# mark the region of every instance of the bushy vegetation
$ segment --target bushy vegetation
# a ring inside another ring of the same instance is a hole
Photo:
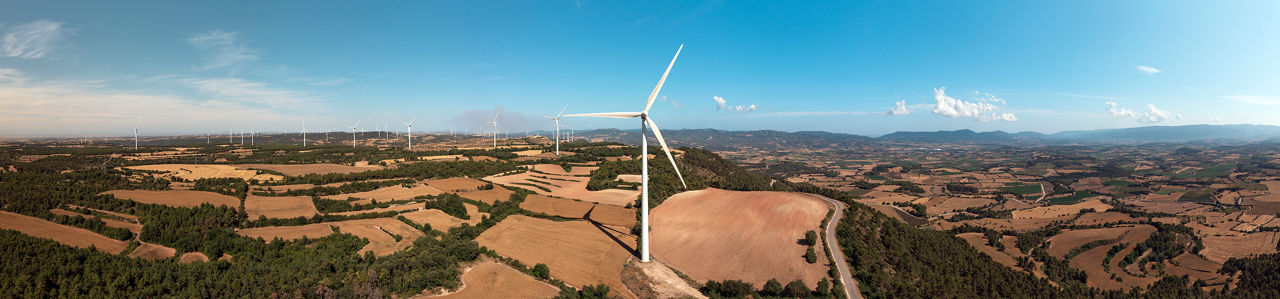
[[[213,192],[244,199],[247,195],[249,188],[249,184],[242,179],[238,178],[202,178],[193,181],[192,190]]]
[[[453,193],[446,193],[435,196],[420,196],[421,199],[426,199],[425,206],[426,209],[438,209],[454,217],[465,220],[470,218],[463,203],[463,198]]]

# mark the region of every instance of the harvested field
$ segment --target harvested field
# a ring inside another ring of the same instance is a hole
[[[1094,287],[1111,290],[1127,290],[1132,287],[1139,286],[1147,286],[1158,278],[1146,277],[1135,277],[1126,273],[1117,266],[1122,258],[1112,258],[1111,263],[1105,266],[1110,268],[1110,273],[1105,270],[1102,262],[1106,256],[1106,252],[1118,244],[1112,243],[1088,250],[1078,255],[1069,262],[1072,267],[1083,271],[1088,275],[1087,284]],[[1127,247],[1114,256],[1122,257],[1132,251],[1134,246],[1148,238],[1155,231],[1154,227],[1147,225],[1139,225],[1131,228],[1121,234],[1119,242],[1128,243]],[[1116,273],[1116,277],[1121,278],[1121,283],[1111,279],[1111,273]]]
[[[304,237],[311,238],[318,238],[335,233],[330,226],[337,226],[340,232],[366,239],[370,242],[356,253],[362,255],[366,252],[371,251],[378,256],[385,256],[412,245],[413,241],[425,234],[399,220],[392,217],[386,218],[362,219],[320,223],[297,226],[279,226],[244,229],[237,232],[238,234],[250,237],[260,237],[269,241],[275,238],[280,238],[284,240],[292,240]],[[396,241],[388,232],[402,237],[401,241]]]
[[[1055,221],[1063,221],[1070,220],[1071,216],[1062,216],[1054,218],[1039,218],[1007,219],[987,218],[959,221],[961,222],[939,221],[933,224],[941,230],[946,230],[966,224],[1000,230],[1013,230],[1023,232],[1038,229]]]
[[[439,296],[420,296],[414,298],[476,298],[480,299],[491,298],[495,299],[518,298],[547,298],[556,296],[559,292],[559,288],[537,280],[505,265],[494,262],[483,262],[466,270],[462,277],[462,290]]]
[[[927,208],[926,210],[929,215],[937,215],[957,211],[961,211],[967,208],[974,207],[979,207],[997,202],[993,199],[985,198],[968,198],[960,197],[940,196],[932,198],[925,204]]]
[[[200,252],[189,252],[181,255],[179,259],[179,263],[209,262],[209,258],[204,254]]]
[[[304,237],[311,238],[320,238],[334,233],[330,223],[317,223],[297,226],[273,226],[241,229],[237,231],[237,234],[252,238],[261,238],[269,243],[276,238],[283,240],[291,240],[300,239]]]
[[[250,195],[246,197],[244,204],[246,212],[250,220],[256,220],[260,217],[273,218],[281,218],[310,217],[320,213],[316,209],[311,198],[306,196],[278,197],[270,197]]]
[[[510,200],[511,195],[515,192],[504,188],[495,187],[495,188],[488,190],[481,190],[458,193],[459,196],[492,205],[493,204],[499,201],[505,201]]]
[[[1125,203],[1133,204],[1146,211],[1150,212],[1174,214],[1179,214],[1191,210],[1202,207],[1200,204],[1187,202],[1163,202],[1141,201],[1128,201]]]
[[[603,204],[598,204],[559,198],[555,198],[534,194],[529,196],[520,205],[522,209],[545,214],[567,218],[588,219],[606,225],[620,226],[629,228],[637,222],[636,217],[637,210]]]
[[[1111,206],[1101,202],[1100,200],[1092,200],[1069,205],[1058,205],[1039,207],[1026,210],[1013,211],[1013,219],[1043,218],[1053,218],[1057,217],[1077,214],[1081,210],[1088,209],[1092,209],[1096,211],[1105,211],[1112,208]]]
[[[1188,253],[1184,253],[1170,260],[1175,264],[1182,267],[1196,271],[1215,272],[1222,268],[1221,264],[1214,263],[1204,258],[1194,254]]]
[[[1277,232],[1258,232],[1249,234],[1242,236],[1215,236],[1211,235],[1203,237],[1203,243],[1205,247],[1200,253],[1209,261],[1220,265],[1230,258],[1240,258],[1254,255],[1272,253],[1276,252],[1277,240]]]
[[[338,194],[334,195],[322,196],[326,199],[339,200],[348,200],[355,197],[358,200],[350,200],[354,204],[368,204],[375,200],[378,202],[385,202],[409,200],[418,196],[431,195],[438,195],[444,193],[437,188],[421,184],[414,184],[412,188],[405,188],[400,185],[388,186],[365,192]]]
[[[483,217],[488,215],[488,213],[480,213],[475,205],[465,204],[470,219],[465,220],[454,217],[436,209],[431,209],[409,212],[400,215],[405,217],[414,223],[430,225],[432,229],[443,232],[447,232],[451,228],[460,226],[464,223],[474,226],[480,222]]]
[[[129,256],[155,260],[174,257],[176,253],[175,249],[160,245],[142,242],[139,246],[132,251]]]
[[[585,189],[590,178],[576,175],[587,175],[598,167],[574,167],[572,171],[566,173],[559,165],[540,164],[533,167],[535,171],[503,176],[492,176],[485,178],[485,180],[511,187],[522,188],[543,195],[554,196],[590,202],[609,204],[619,206],[624,206],[635,201],[640,194],[639,190],[610,189],[595,191]],[[542,188],[534,187],[522,184],[534,184]],[[536,181],[547,182],[551,185],[538,183]]]
[[[91,245],[100,251],[112,254],[118,254],[128,246],[125,242],[109,238],[85,229],[62,225],[37,218],[5,211],[0,211],[0,229],[8,229],[18,231],[34,237],[49,239],[65,245],[81,248],[87,248]]]
[[[713,189],[677,193],[651,212],[652,254],[665,263],[699,280],[717,280],[738,279],[757,285],[763,285],[767,280],[775,278],[782,282],[800,279],[812,288],[822,278],[826,276],[825,255],[820,255],[819,263],[809,264],[802,258],[808,247],[797,243],[808,230],[820,231],[820,224],[829,208],[825,202],[806,194],[778,192],[742,192]]]
[[[1050,243],[1048,250],[1049,254],[1058,258],[1062,258],[1073,249],[1077,248],[1084,244],[1099,240],[1119,240],[1124,233],[1135,228],[1131,226],[1126,227],[1116,227],[1065,231],[1046,240]]]
[[[856,201],[866,204],[880,204],[880,205],[914,201],[919,198],[913,196],[899,193],[895,193],[878,191],[872,191],[862,196]]]
[[[53,214],[77,217],[94,218],[99,218],[109,227],[122,228],[130,230],[134,235],[140,234],[142,226],[138,223],[122,221],[111,218],[106,218],[83,214],[79,213],[56,208],[50,210]]]
[[[109,194],[121,199],[131,200],[144,203],[157,204],[178,207],[197,207],[204,203],[208,203],[216,206],[222,205],[234,208],[239,208],[240,202],[238,198],[211,192],[201,191],[177,190],[165,190],[161,191],[143,190],[110,190],[102,194]]]
[[[1094,225],[1121,222],[1136,222],[1140,220],[1132,217],[1127,214],[1118,212],[1092,212],[1081,216],[1073,223],[1076,225]]]
[[[431,186],[443,192],[451,192],[470,191],[477,190],[481,187],[490,183],[470,178],[460,177],[453,177],[455,178],[435,179],[424,181],[429,186]]]
[[[927,220],[915,216],[896,207],[892,206],[874,204],[868,205],[868,206],[890,217],[898,220],[910,225],[915,226],[927,223]]]
[[[311,189],[317,187],[317,185],[311,184],[293,184],[289,185],[267,186],[251,186],[253,191],[266,192],[270,191],[281,192],[286,192],[294,190],[300,190]]]
[[[327,163],[320,163],[318,164],[246,164],[232,165],[237,168],[242,169],[262,169],[274,171],[290,176],[300,176],[310,174],[326,174],[337,173],[341,174],[352,173],[383,169],[385,167],[377,166],[351,166]]]
[[[175,164],[157,164],[155,165],[146,165],[125,167],[130,169],[167,172],[164,176],[173,176],[180,177],[187,180],[194,180],[204,178],[240,178],[245,180],[256,179],[262,181],[282,180],[284,178],[278,175],[262,174],[254,170],[238,170],[234,166],[226,165]]]
[[[380,213],[393,211],[398,212],[416,210],[422,209],[425,205],[422,203],[417,203],[411,202],[407,203],[391,205],[385,208],[378,208],[365,210],[347,211],[346,212],[330,213],[327,215],[356,215],[370,213]]]
[[[584,221],[568,221],[560,222],[517,215],[513,215],[482,233],[476,240],[481,245],[489,248],[501,255],[519,260],[525,265],[546,264],[554,277],[574,286],[582,286],[603,283],[610,286],[612,294],[629,298],[635,298],[621,282],[622,269],[627,260],[633,257],[634,240],[632,236],[624,235],[618,238],[621,244],[600,229]]]

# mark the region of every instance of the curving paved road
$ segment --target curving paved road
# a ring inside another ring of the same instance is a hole
[[[836,226],[838,226],[838,221],[842,218],[843,212],[847,207],[844,203],[818,194],[808,194],[826,202],[836,210],[826,224],[826,236],[828,249],[832,254],[833,262],[837,267],[842,284],[845,288],[846,298],[862,298],[857,283],[852,277],[849,268],[842,251],[838,247],[836,236]]]

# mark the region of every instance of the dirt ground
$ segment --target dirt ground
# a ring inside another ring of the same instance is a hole
[[[925,219],[920,218],[910,214],[895,207],[891,206],[875,204],[868,204],[868,206],[888,216],[913,226],[928,223]]]
[[[253,170],[242,170],[230,165],[211,165],[189,164],[157,164],[155,165],[146,165],[125,167],[131,169],[169,172],[164,176],[176,176],[188,180],[194,180],[202,178],[239,178],[247,180],[256,179],[261,181],[280,180],[284,178],[278,175],[261,174]]]
[[[493,250],[503,256],[514,258],[526,265],[546,264],[551,271],[551,276],[574,286],[592,285],[602,283],[610,286],[612,294],[629,298],[635,298],[622,283],[620,277],[624,263],[633,256],[631,249],[634,245],[634,237],[628,236],[617,237],[623,244],[619,243],[596,227],[584,221],[566,221],[560,222],[517,215],[512,215],[483,233],[476,239],[481,245]]]
[[[316,208],[315,203],[311,202],[311,197],[303,196],[262,196],[250,195],[244,199],[244,211],[249,215],[249,220],[257,220],[259,216],[267,216],[267,218],[279,218],[310,217],[320,213]]]
[[[325,163],[317,164],[246,164],[232,165],[237,168],[242,169],[263,169],[270,170],[282,173],[288,176],[300,176],[308,174],[323,174],[338,173],[343,174],[361,172],[385,168],[377,165],[363,166],[353,166]]]
[[[1128,227],[1118,227],[1091,229],[1075,230],[1065,231],[1048,239],[1050,243],[1048,250],[1050,255],[1058,258],[1062,258],[1073,249],[1080,247],[1084,244],[1098,240],[1118,240],[1122,234],[1134,228],[1130,226]]]
[[[460,177],[453,177],[455,178],[435,179],[425,181],[426,184],[444,192],[456,192],[476,190],[489,183],[475,179]]]
[[[1127,214],[1118,212],[1094,212],[1083,215],[1073,222],[1075,225],[1094,225],[1121,222],[1136,222],[1140,220],[1132,217]]]
[[[1111,206],[1101,202],[1100,200],[1091,200],[1069,205],[1056,205],[1039,207],[1026,210],[1013,211],[1011,216],[1015,219],[1042,218],[1052,218],[1077,214],[1080,210],[1093,208],[1096,211],[1105,211],[1112,208]]]
[[[154,260],[174,257],[176,253],[176,249],[160,245],[142,242],[139,246],[129,253],[129,256]]]
[[[491,261],[487,261],[471,267],[462,276],[462,284],[461,289],[455,292],[438,296],[415,296],[411,298],[473,298],[480,299],[535,298],[546,298],[553,297],[559,293],[559,289],[551,285],[537,280],[508,266]]]
[[[386,202],[400,200],[409,200],[418,196],[429,195],[438,195],[444,193],[437,188],[421,184],[414,184],[413,188],[405,188],[401,185],[389,186],[365,192],[339,194],[333,195],[323,196],[323,198],[335,200],[347,200],[354,198],[358,199],[350,202],[356,204],[366,204],[371,203],[373,199],[379,202]]]
[[[598,167],[573,167],[572,171],[566,173],[559,165],[539,164],[533,166],[534,171],[511,175],[486,177],[485,180],[511,187],[516,187],[532,191],[538,194],[620,206],[624,206],[635,201],[640,194],[640,190],[633,190],[611,189],[595,191],[585,189],[590,178],[577,175],[588,175]],[[547,191],[538,188],[515,183],[532,184],[551,190]],[[551,184],[537,183],[539,181]]]
[[[515,192],[504,188],[496,187],[490,190],[481,190],[457,193],[459,196],[488,204],[493,204],[499,201],[505,201],[510,200],[510,196]]]
[[[829,209],[826,203],[805,194],[778,192],[743,192],[712,189],[677,193],[651,212],[651,237],[652,253],[657,259],[699,280],[715,280],[738,279],[760,286],[770,279],[782,281],[802,280],[811,288],[827,274],[825,255],[819,254],[819,263],[808,264],[803,257],[808,247],[799,243],[806,231],[820,232],[820,224]]]
[[[88,230],[62,225],[37,218],[5,211],[0,211],[0,229],[8,229],[15,230],[34,237],[49,239],[65,245],[81,248],[88,248],[91,244],[99,251],[117,255],[127,247],[127,242],[115,240]]]
[[[340,232],[367,239],[369,243],[356,253],[362,255],[366,252],[371,251],[378,256],[385,256],[412,245],[413,241],[425,234],[393,217],[386,218],[362,219],[320,223],[297,226],[281,226],[244,229],[237,232],[238,234],[251,237],[261,237],[268,242],[277,237],[286,240],[300,239],[304,236],[311,238],[318,238],[334,233],[330,226],[337,226]],[[388,232],[402,237],[401,241],[396,241]]]
[[[603,224],[630,228],[636,221],[636,210],[616,206],[577,201],[568,199],[547,197],[543,195],[534,194],[528,196],[520,206],[523,209],[544,214],[569,218],[584,219],[590,212],[590,220]]]
[[[987,239],[982,233],[973,232],[969,233],[962,233],[955,236],[965,240],[969,245],[981,252],[989,256],[995,261],[1001,264],[1014,269],[1022,269],[1017,266],[1015,258],[1010,255],[991,246],[987,245]]]
[[[179,261],[181,263],[208,262],[209,258],[204,254],[200,252],[188,252],[190,253],[185,253],[180,256]]]
[[[1272,253],[1276,252],[1277,238],[1278,232],[1258,232],[1249,234],[1242,236],[1203,236],[1203,243],[1205,247],[1201,253],[1208,261],[1219,264],[1224,263],[1227,259],[1235,257],[1237,258],[1246,257],[1250,255]]]
[[[447,232],[451,228],[460,226],[464,223],[474,226],[479,223],[484,216],[488,216],[488,213],[480,213],[475,205],[465,204],[470,219],[466,220],[454,217],[436,209],[429,209],[416,211],[400,214],[415,223],[430,225],[432,229],[443,232]]]
[[[201,191],[175,190],[151,191],[153,190],[112,190],[102,193],[113,195],[118,198],[145,203],[158,204],[176,207],[197,207],[204,203],[209,203],[215,205],[222,205],[234,208],[240,207],[240,200],[234,197],[211,192]]]

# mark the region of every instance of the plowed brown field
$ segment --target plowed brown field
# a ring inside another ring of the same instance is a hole
[[[493,250],[501,255],[519,260],[525,265],[546,264],[550,270],[552,277],[578,287],[603,283],[611,287],[611,294],[631,298],[637,297],[630,293],[621,280],[621,274],[624,263],[633,256],[629,248],[634,246],[634,238],[629,236],[618,237],[625,243],[632,243],[625,247],[594,226],[584,221],[566,221],[560,222],[517,215],[513,215],[487,230],[476,239],[481,245]]]
[[[0,211],[0,229],[8,229],[15,230],[34,237],[49,239],[65,245],[81,248],[87,248],[92,244],[98,251],[114,254],[118,254],[128,246],[125,242],[109,238],[85,229],[62,225],[37,218],[5,211]]]
[[[770,192],[743,192],[714,189],[706,189],[676,194],[652,211],[652,253],[658,259],[675,268],[700,280],[718,280],[739,279],[758,286],[775,277],[780,281],[802,280],[811,288],[828,273],[823,254],[818,263],[808,264],[803,257],[808,247],[799,243],[806,231],[820,232],[820,224],[829,209],[827,204],[816,198],[800,193]]]
[[[547,298],[556,296],[559,292],[558,288],[537,280],[507,266],[494,262],[483,262],[467,270],[462,276],[462,289],[456,292],[439,296],[417,296],[413,298],[457,298],[496,299],[519,298]]]
[[[102,193],[113,195],[118,198],[145,203],[156,204],[178,207],[197,207],[204,203],[209,203],[216,206],[222,205],[234,208],[239,208],[240,202],[238,198],[211,192],[201,191],[173,190],[154,191],[150,190],[113,190]]]
[[[249,220],[257,220],[260,216],[264,216],[268,218],[287,218],[304,217],[309,218],[319,213],[316,209],[311,198],[306,196],[278,197],[270,197],[250,195],[245,198],[245,209]]]

